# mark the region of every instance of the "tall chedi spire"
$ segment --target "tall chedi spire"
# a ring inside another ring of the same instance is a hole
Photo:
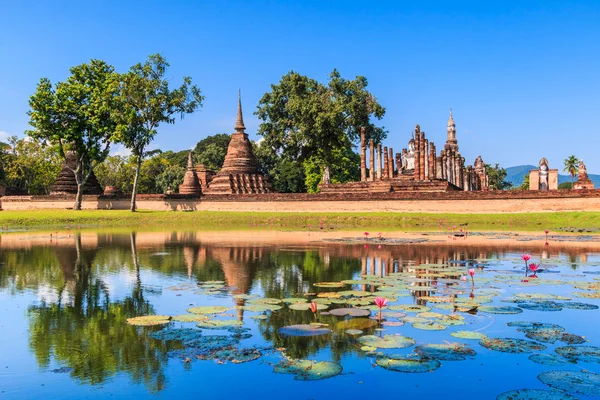
[[[226,156],[222,168],[209,184],[206,194],[233,194],[256,193],[266,193],[271,191],[271,186],[267,177],[259,172],[258,163],[252,151],[252,145],[245,131],[245,127],[243,119],[241,100],[241,94],[238,90],[238,98],[236,122],[234,127],[235,131],[231,136]]]
[[[447,140],[444,148],[452,150],[456,152],[458,151],[458,145],[456,137],[456,130],[455,123],[453,119],[452,108],[450,108],[450,113],[447,126]]]

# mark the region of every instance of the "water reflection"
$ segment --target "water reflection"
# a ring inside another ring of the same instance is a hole
[[[273,298],[299,297],[316,290],[311,284],[318,282],[334,282],[366,275],[384,276],[399,272],[412,272],[418,277],[427,264],[459,263],[463,260],[498,258],[508,251],[519,252],[519,248],[499,250],[493,247],[443,246],[385,246],[381,249],[342,245],[323,245],[307,248],[265,246],[250,247],[204,244],[200,236],[192,232],[176,232],[164,234],[132,233],[122,234],[76,234],[51,240],[46,236],[27,241],[12,241],[4,237],[0,245],[0,289],[16,296],[25,292],[34,293],[39,299],[28,306],[29,346],[40,368],[44,369],[56,364],[70,368],[71,377],[83,383],[99,385],[119,373],[126,373],[134,383],[143,383],[151,393],[160,391],[165,387],[169,348],[161,341],[151,338],[150,334],[160,328],[140,328],[126,324],[126,318],[163,312],[166,307],[162,294],[166,287],[183,282],[224,281],[229,289],[226,297],[218,300],[226,305],[244,306],[245,300],[232,296],[254,293]],[[306,358],[324,349],[330,349],[332,360],[338,361],[345,355],[363,356],[351,339],[340,340],[338,335],[328,335],[309,338],[281,336],[278,331],[282,326],[312,323],[312,315],[283,308],[266,320],[254,321],[262,338],[276,348],[286,348],[288,355],[294,358]],[[555,248],[542,251],[537,257],[548,259],[565,252],[574,269],[587,258],[588,249]],[[348,323],[332,316],[323,316],[320,321],[328,324],[337,333],[349,328]],[[432,282],[417,282],[412,289],[413,303],[424,304],[419,297],[431,295],[430,290],[418,290],[420,284],[429,288]],[[370,319],[357,322],[366,334],[372,334],[376,326]],[[236,311],[238,320],[245,320],[244,311],[238,307]],[[185,308],[188,303],[174,305],[171,300],[169,307]],[[374,291],[373,287],[365,285],[361,289]]]

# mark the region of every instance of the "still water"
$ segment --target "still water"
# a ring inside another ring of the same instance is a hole
[[[369,246],[319,243],[301,246],[204,244],[201,235],[189,231],[165,234],[101,233],[74,234],[58,239],[41,236],[11,241],[5,234],[0,243],[0,398],[144,398],[192,396],[205,399],[254,398],[318,399],[388,396],[425,399],[456,398],[492,399],[510,390],[537,389],[524,398],[589,398],[600,393],[599,371],[600,353],[600,256],[591,251],[549,247],[533,251],[530,263],[541,263],[537,273],[525,269],[521,248],[468,247],[459,243],[393,246],[371,241]],[[154,326],[131,325],[127,319],[150,315],[165,316]],[[375,296],[389,299],[380,315]],[[314,315],[307,300],[315,300],[319,309]],[[338,316],[340,308],[351,309],[353,314]]]

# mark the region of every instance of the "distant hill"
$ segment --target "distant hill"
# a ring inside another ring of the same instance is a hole
[[[510,182],[514,186],[519,186],[523,183],[524,177],[528,174],[530,170],[538,168],[533,165],[520,165],[522,166],[517,166],[506,168],[507,174],[506,180]],[[593,181],[596,188],[600,188],[600,175],[592,174],[588,174],[589,178]],[[565,175],[559,174],[559,184],[566,182],[570,182],[570,175]]]

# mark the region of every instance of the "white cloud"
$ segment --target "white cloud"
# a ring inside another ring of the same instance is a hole
[[[10,134],[8,132],[0,130],[0,141],[2,142],[6,142],[10,136]]]
[[[114,156],[123,156],[127,157],[127,156],[131,155],[131,151],[124,146],[120,144],[118,144],[111,147],[110,155]]]

